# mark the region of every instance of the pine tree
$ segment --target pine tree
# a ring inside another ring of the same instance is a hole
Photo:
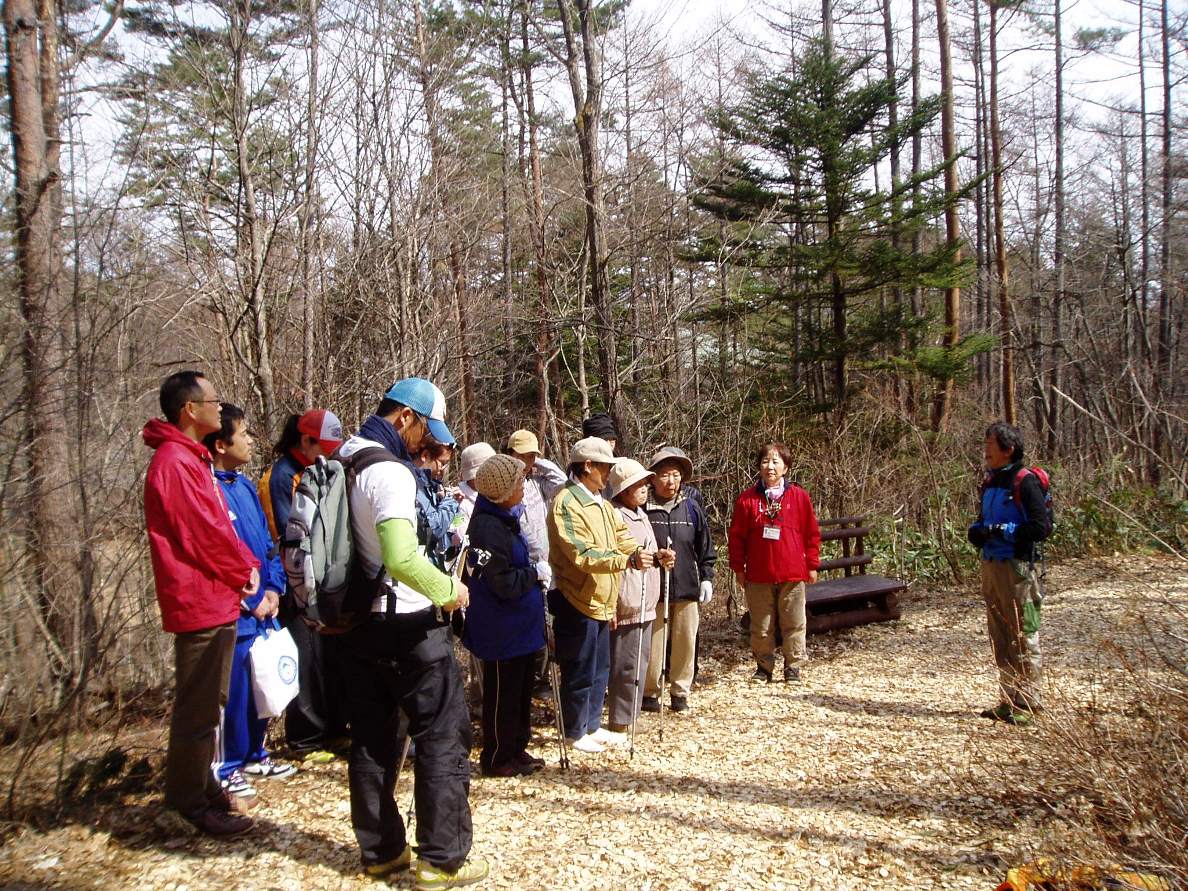
[[[797,361],[830,363],[833,406],[843,406],[847,392],[847,364],[851,357],[895,350],[907,331],[924,325],[927,320],[905,311],[903,305],[872,299],[892,289],[943,288],[965,275],[955,246],[933,236],[918,253],[909,249],[914,231],[928,230],[945,209],[947,200],[939,183],[945,164],[903,179],[887,191],[876,191],[869,173],[899,145],[907,144],[935,118],[940,107],[937,98],[924,101],[891,126],[888,111],[906,85],[906,79],[866,80],[874,56],[836,53],[825,39],[812,39],[792,70],[751,73],[742,103],[716,111],[714,124],[734,152],[723,173],[704,183],[695,204],[732,226],[700,239],[695,255],[706,260],[724,253],[751,272],[746,310],[760,319],[762,330],[756,342],[776,369],[789,367],[788,347],[800,333]],[[912,358],[931,375],[942,379],[956,375],[974,343],[961,344],[956,360],[925,349]]]

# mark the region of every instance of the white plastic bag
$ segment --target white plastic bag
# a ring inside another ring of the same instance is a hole
[[[296,645],[288,629],[270,630],[262,632],[253,643],[249,651],[252,676],[252,690],[259,718],[278,717],[297,694],[299,689],[298,672],[298,654]]]

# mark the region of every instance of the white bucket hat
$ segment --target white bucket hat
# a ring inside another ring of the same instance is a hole
[[[627,458],[623,458],[618,460],[610,472],[608,480],[608,484],[612,497],[616,497],[624,491],[643,481],[654,477],[654,473],[635,460]]]

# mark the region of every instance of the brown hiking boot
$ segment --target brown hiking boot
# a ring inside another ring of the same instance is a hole
[[[213,837],[229,838],[243,834],[251,830],[255,822],[250,818],[241,814],[225,812],[213,806],[204,809],[189,818],[190,822],[202,832]]]

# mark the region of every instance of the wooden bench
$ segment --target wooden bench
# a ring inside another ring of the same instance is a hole
[[[837,541],[841,543],[841,557],[820,561],[818,572],[843,571],[843,576],[819,581],[806,587],[807,632],[812,634],[875,622],[895,620],[902,617],[897,594],[906,589],[907,584],[898,579],[866,574],[865,567],[872,563],[873,557],[865,552],[864,540],[872,531],[862,516],[827,519],[820,522],[821,542]]]

